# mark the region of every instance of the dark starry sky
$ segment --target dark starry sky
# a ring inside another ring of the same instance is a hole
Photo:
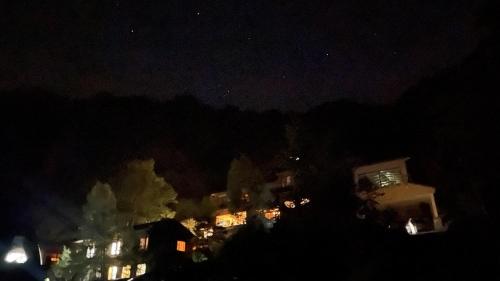
[[[400,0],[375,1],[357,0],[334,1],[306,0],[302,1],[250,0],[231,1],[227,0],[192,1],[188,0],[64,0],[59,1],[15,0],[0,2],[0,91],[18,88],[40,87],[75,97],[85,97],[104,90],[117,95],[142,95],[166,100],[178,94],[191,93],[206,103],[217,106],[232,104],[243,108],[262,109],[305,109],[323,102],[343,98],[380,103],[391,102],[411,85],[445,67],[458,62],[471,52],[479,39],[475,26],[480,1]]]

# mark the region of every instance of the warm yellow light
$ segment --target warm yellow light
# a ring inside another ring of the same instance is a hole
[[[147,250],[149,242],[149,237],[147,236],[143,237],[141,237],[140,240],[139,246],[140,250]]]
[[[146,264],[144,263],[140,264],[137,264],[136,275],[137,276],[138,276],[142,275],[146,273]]]
[[[117,277],[118,267],[116,266],[110,266],[108,269],[108,280],[113,280],[117,279]]]
[[[269,220],[273,220],[279,219],[280,215],[280,211],[279,208],[275,208],[271,209],[265,210],[263,212],[265,218]]]
[[[121,240],[118,240],[111,243],[110,251],[110,255],[112,256],[116,256],[120,255],[121,251],[121,248],[122,244]]]
[[[186,248],[186,242],[184,241],[178,240],[177,243],[177,251],[181,252],[185,252]]]
[[[301,205],[305,205],[309,203],[310,203],[310,199],[306,198],[302,198],[300,204]]]
[[[125,265],[127,266],[123,266],[122,269],[121,274],[121,278],[130,278],[131,272],[131,265]]]
[[[288,200],[284,202],[284,205],[288,208],[295,208],[295,202],[290,200]]]
[[[208,238],[214,235],[213,228],[211,227],[207,227],[209,228],[201,228],[200,230],[202,234],[203,238],[207,239]]]
[[[230,213],[216,216],[216,226],[224,227],[228,227],[246,224],[246,211],[243,211],[232,214]]]

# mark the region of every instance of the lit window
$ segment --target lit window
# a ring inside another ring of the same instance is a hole
[[[203,238],[207,239],[208,238],[214,235],[213,228],[211,227],[207,228],[201,228],[200,231],[202,232]]]
[[[111,243],[110,251],[110,255],[112,256],[116,256],[120,255],[122,243],[121,240],[118,240]]]
[[[109,266],[108,273],[108,280],[113,280],[117,279],[118,267],[116,266],[111,266],[110,268]]]
[[[265,218],[269,220],[276,221],[280,216],[280,212],[279,208],[273,208],[275,209],[271,209],[265,210],[262,212]]]
[[[216,226],[224,227],[228,227],[241,225],[246,224],[246,211],[241,211],[243,212],[238,212],[234,214],[228,214],[220,215],[216,216]]]
[[[416,235],[418,233],[418,229],[416,225],[412,220],[411,218],[410,218],[407,223],[405,227],[408,234],[412,235]]]
[[[86,257],[89,258],[89,259],[94,257],[95,255],[96,250],[95,245],[96,244],[92,244],[88,246],[87,249],[86,253]]]
[[[147,250],[149,241],[149,237],[147,236],[143,237],[140,238],[139,249],[142,250]]]
[[[406,181],[403,176],[401,170],[398,168],[394,168],[396,169],[382,170],[373,172],[359,175],[358,186],[363,189],[367,189],[369,191],[375,189],[393,185],[400,184]]]
[[[144,263],[140,264],[138,264],[137,267],[136,272],[136,276],[138,276],[142,275],[146,273],[146,264]]]
[[[241,200],[245,202],[250,202],[250,197],[248,192],[243,192],[242,195]]]
[[[302,198],[300,204],[301,205],[305,205],[309,203],[310,203],[310,199],[306,198]]]
[[[184,241],[178,240],[177,243],[177,251],[181,252],[185,252],[186,246],[186,242]]]
[[[295,204],[294,201],[285,201],[284,204],[287,208],[295,208]]]
[[[127,266],[123,266],[122,269],[121,274],[121,278],[130,278],[131,274],[131,265],[125,265]]]
[[[57,254],[54,254],[50,255],[50,262],[54,263],[58,263],[59,261],[59,255]]]

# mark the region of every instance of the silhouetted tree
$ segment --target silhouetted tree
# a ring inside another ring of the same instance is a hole
[[[240,157],[232,160],[227,176],[227,193],[230,200],[230,208],[233,209],[240,207],[242,204],[242,198],[244,193],[248,193],[250,197],[249,199],[251,204],[257,207],[261,205],[262,200],[267,200],[266,195],[269,192],[264,185],[264,177],[260,171],[246,155],[242,154]]]

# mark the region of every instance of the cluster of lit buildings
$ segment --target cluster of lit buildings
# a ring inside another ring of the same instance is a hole
[[[162,260],[168,260],[169,266],[178,268],[188,262],[197,261],[194,256],[202,257],[199,261],[206,260],[209,244],[216,239],[221,238],[225,240],[251,219],[248,208],[249,196],[247,192],[243,192],[242,197],[243,205],[237,210],[231,212],[229,208],[230,202],[226,192],[210,194],[210,201],[217,209],[210,221],[198,221],[192,218],[197,223],[195,228],[184,227],[182,222],[171,219],[166,219],[156,222],[134,226],[136,240],[133,246],[126,244],[131,242],[117,234],[116,238],[106,246],[96,246],[95,241],[89,240],[78,240],[67,243],[72,253],[83,255],[85,259],[96,259],[93,264],[96,268],[92,269],[91,273],[96,279],[109,280],[130,280],[141,276],[152,270],[156,266],[155,261]],[[311,201],[307,198],[301,198],[297,200],[291,199],[294,186],[294,174],[290,171],[284,171],[277,174],[276,180],[265,184],[275,199],[272,205],[268,208],[256,210],[256,214],[270,227],[280,218],[282,208],[294,208],[305,205]],[[43,253],[46,264],[56,264],[61,258],[61,248],[54,251],[47,251]]]
[[[79,259],[85,259],[86,261],[79,260],[77,263],[91,265],[86,271],[88,275],[78,277],[74,280],[132,280],[145,274],[153,268],[159,260],[168,260],[171,266],[181,266],[189,262],[191,251],[190,242],[193,236],[184,226],[174,219],[165,219],[160,221],[134,226],[134,234],[123,237],[121,233],[117,233],[116,237],[106,245],[98,246],[92,239],[75,240],[65,244],[71,253],[71,258],[74,262],[77,255]],[[56,248],[40,248],[40,257],[41,265],[47,268],[56,264],[63,260],[64,251],[60,247]],[[53,274],[48,276],[45,280],[60,280]]]
[[[268,188],[274,200],[268,207],[255,210],[250,210],[250,196],[248,192],[242,190],[241,205],[235,210],[230,210],[230,200],[227,192],[212,193],[209,198],[211,202],[216,209],[211,221],[197,221],[193,218],[187,219],[196,221],[197,227],[191,230],[195,237],[192,241],[194,250],[209,252],[214,250],[210,246],[211,242],[216,242],[221,239],[225,240],[233,234],[250,220],[258,218],[262,222],[265,227],[270,228],[279,220],[283,213],[283,209],[293,209],[297,207],[302,207],[310,203],[310,198],[296,197],[295,173],[289,170],[285,170],[276,174],[276,178],[274,181],[265,183],[265,187]]]
[[[276,174],[276,180],[265,184],[276,200],[267,208],[250,211],[248,207],[249,193],[242,191],[242,204],[237,210],[231,210],[229,197],[226,192],[212,193],[209,199],[217,209],[210,221],[199,221],[195,218],[190,218],[191,222],[190,228],[185,221],[166,220],[135,226],[138,241],[134,249],[133,259],[123,253],[124,241],[118,237],[104,249],[98,249],[91,240],[80,240],[73,243],[74,248],[85,252],[85,257],[89,259],[101,257],[103,267],[96,270],[96,277],[107,280],[129,279],[141,276],[152,269],[155,260],[168,260],[171,265],[179,265],[186,261],[202,261],[207,259],[207,254],[214,250],[210,247],[211,242],[224,241],[251,219],[258,217],[266,226],[271,227],[281,217],[283,210],[303,207],[311,202],[309,198],[297,197],[294,174],[292,171],[284,171]],[[355,188],[355,194],[366,203],[373,202],[372,207],[382,213],[390,210],[392,217],[387,226],[397,228],[406,228],[409,234],[419,234],[444,230],[434,197],[435,188],[410,182],[406,166],[408,158],[404,158],[362,166],[353,169]],[[49,262],[58,261],[58,256],[49,256]],[[365,218],[364,214],[359,214],[359,218]]]

